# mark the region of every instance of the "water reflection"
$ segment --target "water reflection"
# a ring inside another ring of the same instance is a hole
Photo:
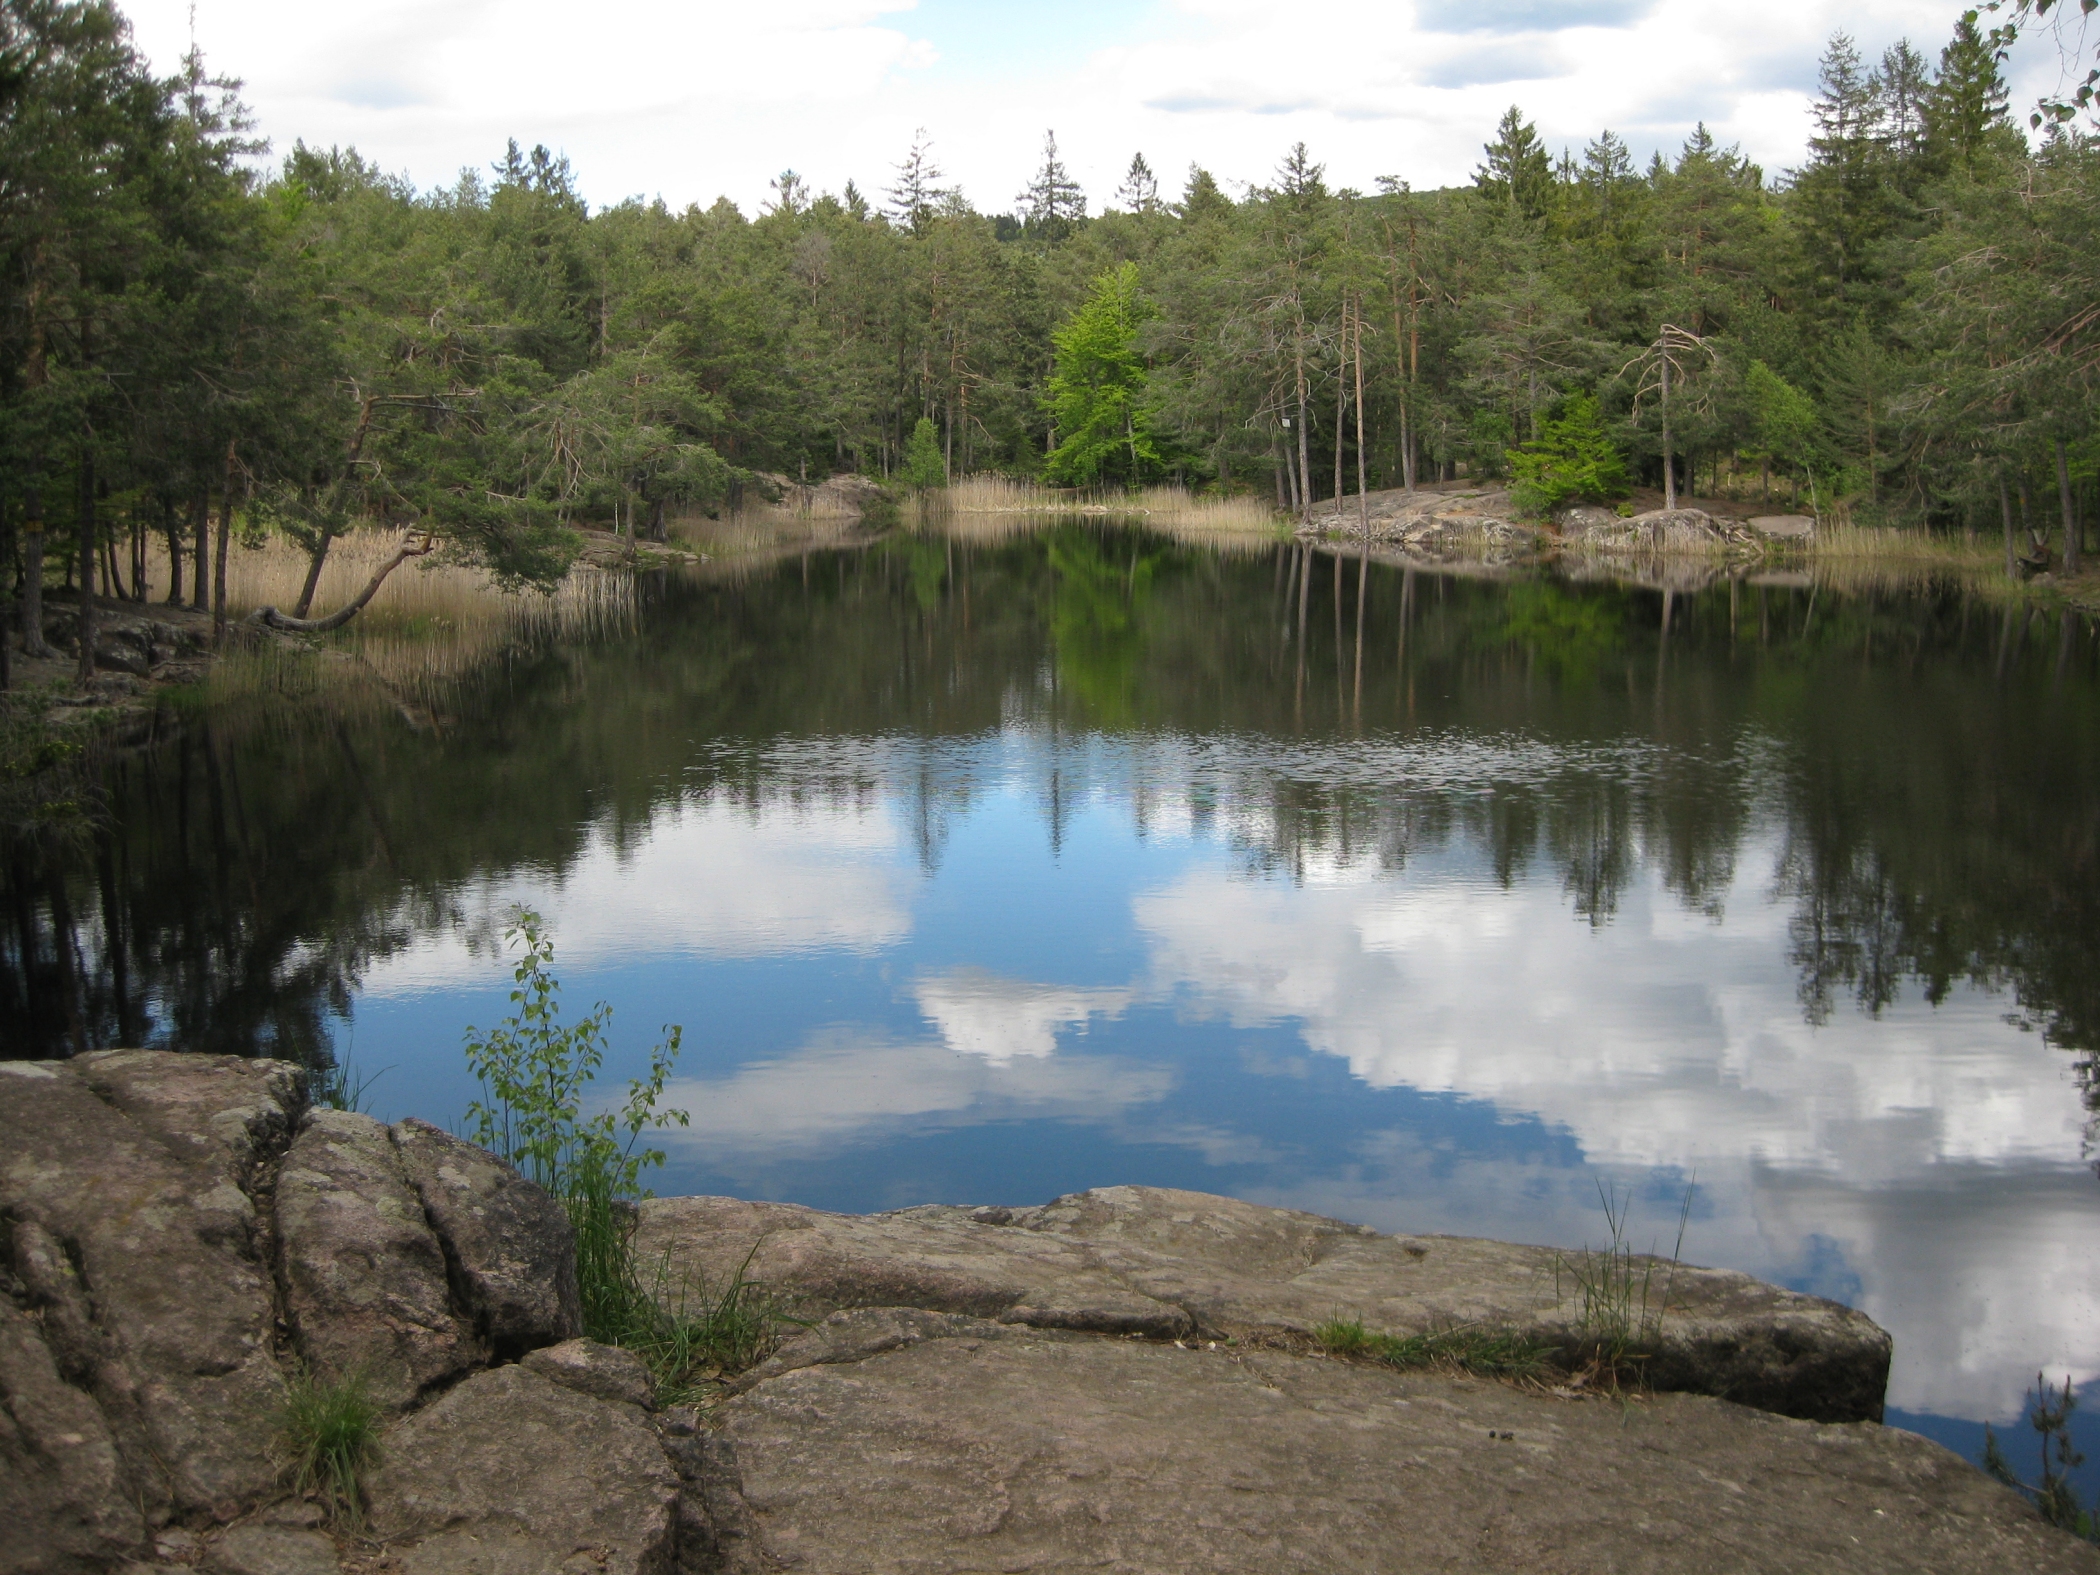
[[[1485,581],[1288,548],[1220,555],[1128,529],[1067,527],[984,539],[920,536],[645,588],[636,627],[588,645],[521,649],[446,695],[426,726],[358,693],[274,695],[257,684],[110,771],[108,817],[82,845],[12,844],[0,992],[12,1054],[131,1040],[385,1066],[381,1105],[449,1121],[465,1103],[458,1031],[502,1012],[501,914],[522,899],[550,914],[572,996],[616,1001],[620,1053],[638,1055],[671,1020],[688,1033],[669,1189],[727,1189],[855,1209],[943,1199],[1023,1201],[1110,1180],[1204,1187],[1380,1224],[1575,1244],[1596,1237],[1598,1176],[1632,1182],[1657,1230],[1696,1175],[1692,1253],[1860,1304],[1897,1333],[1896,1406],[1957,1417],[2007,1416],[2038,1363],[2089,1377],[2100,1364],[2100,1273],[2087,1142],[2100,1030],[2100,691],[2089,630],[1932,587],[1726,582],[1668,587]]]

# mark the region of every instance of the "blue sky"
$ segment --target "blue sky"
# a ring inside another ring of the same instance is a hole
[[[1637,151],[1675,148],[1699,118],[1775,172],[1800,159],[1817,56],[1833,29],[1847,27],[1871,53],[1905,35],[1935,57],[1962,7],[1942,0],[1772,0],[1753,8],[1687,0],[1275,0],[1074,0],[1054,7],[1003,0],[775,0],[763,5],[605,0],[585,9],[552,0],[365,0],[359,5],[287,7],[272,0],[196,0],[196,36],[213,68],[243,77],[262,130],[276,142],[348,143],[423,186],[449,181],[462,166],[486,167],[510,136],[567,151],[594,203],[660,195],[676,207],[725,195],[749,212],[765,201],[771,177],[791,166],[818,188],[879,190],[921,126],[945,172],[984,210],[1003,209],[1030,173],[1050,127],[1097,209],[1141,150],[1171,193],[1198,159],[1230,185],[1265,180],[1291,142],[1304,140],[1338,183],[1367,188],[1383,173],[1428,185],[1465,180],[1502,109],[1518,102],[1557,148],[1611,127]],[[132,0],[139,43],[170,70],[190,38],[189,0]],[[2058,78],[2055,51],[2039,41],[2016,60],[2016,89],[2024,102]]]

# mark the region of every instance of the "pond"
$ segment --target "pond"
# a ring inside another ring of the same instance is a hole
[[[1689,1191],[1684,1255],[1860,1305],[1896,1335],[1893,1415],[1975,1454],[1983,1420],[2014,1421],[2038,1366],[2089,1380],[2100,1366],[2100,1187],[2090,1163],[2100,1025],[2100,660],[2088,625],[1949,585],[1880,586],[1778,574],[1680,588],[1433,572],[1275,544],[1192,546],[1128,523],[1006,521],[636,581],[631,614],[584,640],[523,642],[420,697],[287,668],[191,712],[108,770],[105,823],[70,849],[12,848],[0,980],[8,1054],[130,1042],[351,1063],[375,1113],[456,1124],[473,1093],[459,1041],[507,1012],[504,915],[522,901],[548,917],[569,1016],[612,1002],[615,1077],[632,1075],[668,1023],[684,1029],[659,1192],[726,1192],[859,1212],[932,1201],[1025,1203],[1112,1182],[1199,1188],[1412,1232],[1449,1231],[1576,1247],[1605,1239],[1599,1189],[1631,1198],[1635,1244],[1669,1250]]]

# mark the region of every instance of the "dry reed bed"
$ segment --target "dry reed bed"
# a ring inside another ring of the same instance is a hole
[[[1150,525],[1185,530],[1273,533],[1281,523],[1273,507],[1254,495],[1196,496],[1183,487],[1150,487],[1137,492],[1093,492],[1061,490],[999,476],[972,476],[917,500],[921,517],[946,512],[970,515],[1072,515],[1102,517],[1143,517]]]
[[[341,668],[395,688],[417,691],[459,677],[504,645],[518,640],[544,637],[579,638],[629,626],[635,610],[630,579],[579,565],[552,593],[505,591],[480,569],[425,559],[409,561],[393,571],[373,599],[344,629],[327,638],[331,649],[350,659]],[[274,537],[260,547],[235,547],[229,553],[227,583],[228,615],[237,619],[267,604],[290,611],[303,586],[309,563],[303,550]],[[403,541],[399,532],[359,531],[333,544],[311,608],[321,617],[355,596]],[[222,687],[283,687],[278,658],[266,656],[224,664],[213,682]],[[169,565],[161,555],[149,564],[148,605],[165,597]]]

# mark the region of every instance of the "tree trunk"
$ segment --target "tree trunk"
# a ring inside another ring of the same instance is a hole
[[[308,616],[333,536],[332,531],[324,527],[310,556],[308,571],[292,616],[298,619],[304,619]]]
[[[195,610],[204,611],[208,606],[209,566],[208,534],[209,530],[209,488],[200,488],[192,502],[192,530],[194,546],[193,577],[191,605]]]
[[[181,606],[183,602],[183,571],[182,564],[184,545],[176,507],[172,497],[162,496],[163,528],[168,543],[170,580],[166,603],[171,606]]]
[[[1997,475],[2002,517],[2005,571],[2009,579],[2017,579],[2018,572],[2013,513],[2008,487],[2002,467]]]
[[[2055,459],[2064,532],[2063,568],[2066,573],[2077,573],[2080,563],[2080,533],[2068,468],[2066,444],[2062,436],[2055,438]]]
[[[1346,422],[1346,398],[1348,389],[1347,366],[1346,306],[1342,349],[1343,365],[1337,372],[1336,426],[1334,444],[1334,493],[1335,511],[1339,525],[1344,489],[1344,472],[1343,468]]]
[[[1304,368],[1302,336],[1295,347],[1296,357],[1295,364],[1298,435],[1297,440],[1298,451],[1299,509],[1301,520],[1309,519],[1311,503],[1310,489],[1309,436],[1307,423],[1308,403],[1308,390]]]
[[[79,460],[78,557],[80,575],[78,629],[79,650],[76,671],[77,681],[85,688],[94,676],[95,599],[94,578],[96,550],[95,469],[91,450],[84,444]]]
[[[233,511],[233,475],[236,443],[229,439],[222,467],[222,483],[218,526],[214,550],[214,568],[212,600],[215,645],[223,640],[227,619],[227,585],[228,553]]]
[[[21,648],[30,657],[47,657],[55,654],[44,637],[42,594],[46,540],[40,486],[33,481],[25,490],[23,563],[24,571],[19,616]]]
[[[1364,418],[1361,309],[1360,304],[1355,321],[1354,359],[1358,497],[1359,501],[1360,531],[1366,543],[1368,539],[1367,464]],[[1360,659],[1361,633],[1359,629],[1359,698],[1360,694]]]
[[[250,616],[252,620],[279,630],[306,633],[326,633],[343,626],[372,600],[388,576],[407,559],[426,555],[434,549],[435,539],[427,534],[418,545],[405,544],[376,570],[366,586],[355,599],[324,619],[307,619],[287,616],[273,606],[263,606]]]
[[[0,694],[4,694],[11,686],[11,642],[9,635],[13,622],[14,602],[12,578],[7,571],[13,560],[12,512],[0,504]]]
[[[1674,470],[1668,409],[1669,391],[1669,363],[1666,352],[1661,363],[1660,375],[1661,385],[1661,440],[1666,509],[1674,510],[1677,506]]]

